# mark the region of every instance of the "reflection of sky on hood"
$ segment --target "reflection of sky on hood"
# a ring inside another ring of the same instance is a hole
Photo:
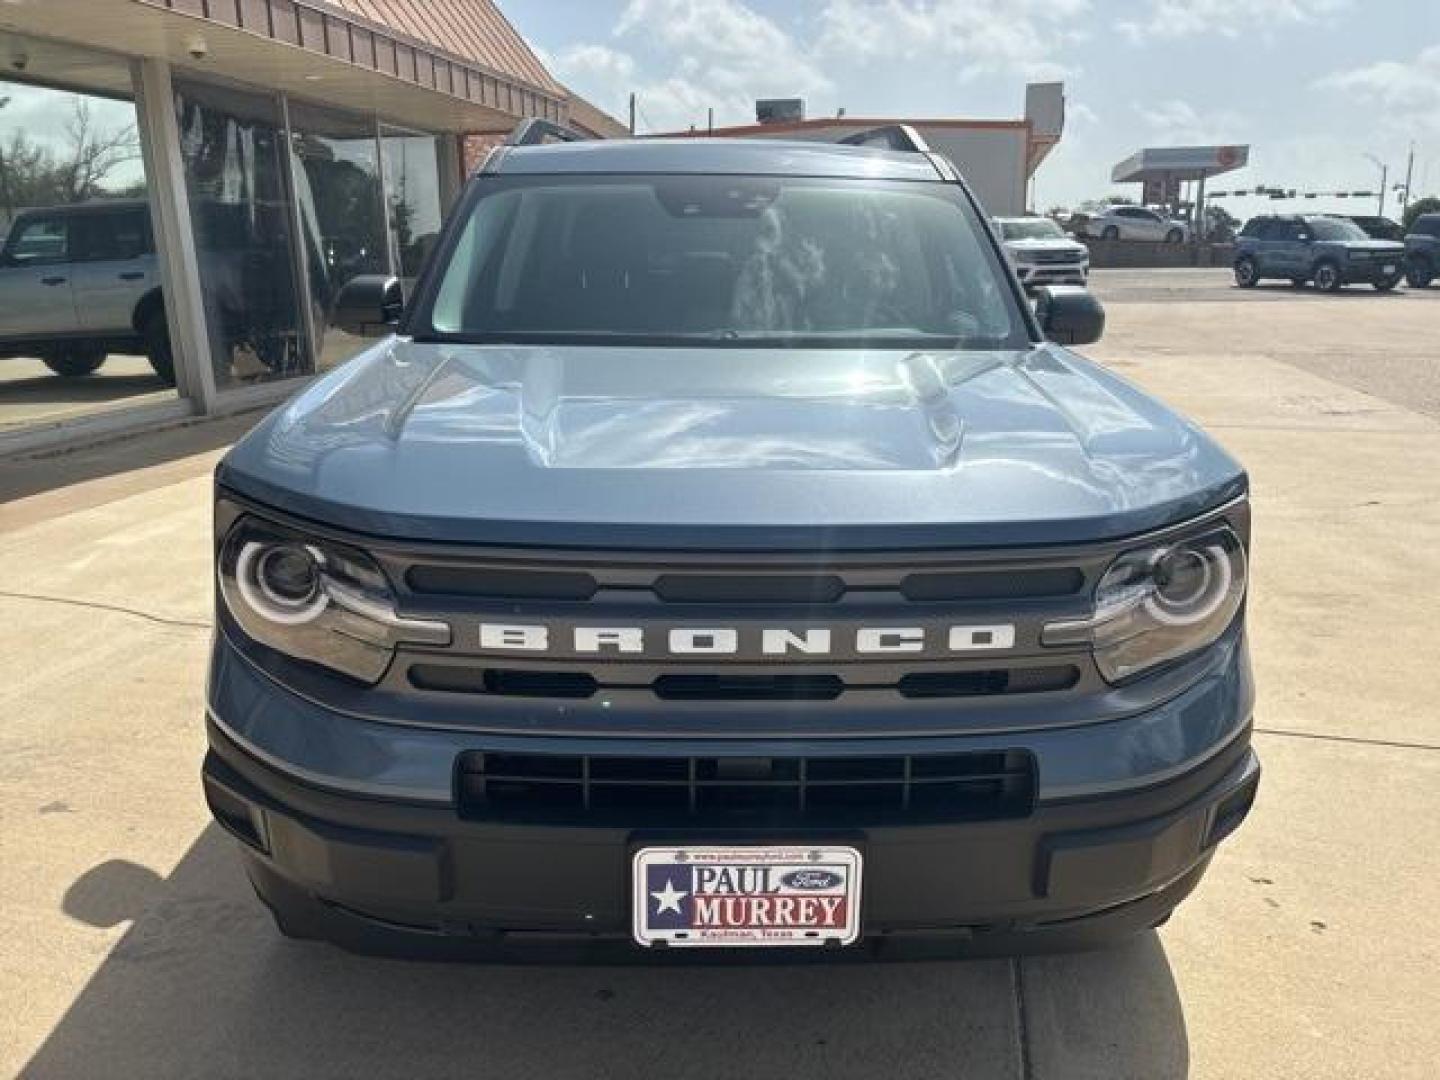
[[[1009,521],[1058,521],[1159,507],[1238,475],[1235,464],[1191,427],[1121,381],[1058,348],[1043,345],[1025,353],[911,353],[873,350],[665,349],[422,345],[392,338],[316,381],[239,446],[229,462],[241,475],[383,518],[363,528],[396,529],[395,516],[447,521],[811,524],[933,522],[958,526]]]

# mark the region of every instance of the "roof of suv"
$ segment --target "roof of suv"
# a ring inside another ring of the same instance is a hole
[[[644,174],[761,175],[924,181],[940,181],[946,178],[925,154],[826,143],[767,139],[692,138],[655,138],[651,139],[578,141],[539,146],[510,146],[492,157],[483,171],[509,175]]]
[[[149,204],[147,200],[142,198],[99,198],[80,203],[62,204],[27,208],[17,213],[15,217],[40,215],[53,216],[66,216],[134,210],[148,210]]]

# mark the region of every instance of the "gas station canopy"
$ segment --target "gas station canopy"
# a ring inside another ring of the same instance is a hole
[[[1112,181],[1118,183],[1139,182],[1144,184],[1143,202],[1147,205],[1176,205],[1180,203],[1181,186],[1182,182],[1198,182],[1197,203],[1202,199],[1206,178],[1244,167],[1248,163],[1249,145],[1226,145],[1202,147],[1164,147],[1142,149],[1112,168]]]
[[[1249,145],[1228,145],[1227,146],[1146,148],[1139,151],[1118,164],[1112,169],[1112,181],[1117,183],[1136,182],[1156,182],[1197,181],[1244,167],[1248,163]]]

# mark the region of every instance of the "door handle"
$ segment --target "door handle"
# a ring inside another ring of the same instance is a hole
[[[41,283],[47,286],[55,286],[63,284],[67,281],[67,278],[60,276],[49,276],[41,279]]]
[[[145,276],[144,271],[131,271],[127,272],[123,272],[118,275],[121,280],[130,281],[142,280]]]

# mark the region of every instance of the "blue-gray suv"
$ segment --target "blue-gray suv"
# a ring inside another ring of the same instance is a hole
[[[1097,944],[1159,924],[1199,882],[1219,844],[1245,819],[1258,788],[1245,627],[1250,516],[1246,473],[1206,434],[1127,382],[1066,348],[1097,339],[1104,315],[1082,288],[1043,287],[1033,308],[955,167],[907,129],[880,129],[853,145],[696,139],[540,144],[560,130],[531,121],[471,179],[415,292],[404,303],[394,279],[356,278],[337,297],[335,320],[379,343],[301,392],[240,442],[217,469],[215,497],[217,623],[208,688],[205,795],[282,932],[370,952],[491,957],[686,951],[992,952]]]
[[[1403,243],[1372,239],[1352,220],[1322,215],[1263,215],[1249,219],[1237,239],[1233,267],[1236,284],[1247,289],[1266,279],[1289,279],[1297,288],[1311,282],[1321,291],[1334,292],[1348,284],[1365,283],[1380,291],[1391,291],[1400,281],[1405,269],[1405,247]]]

